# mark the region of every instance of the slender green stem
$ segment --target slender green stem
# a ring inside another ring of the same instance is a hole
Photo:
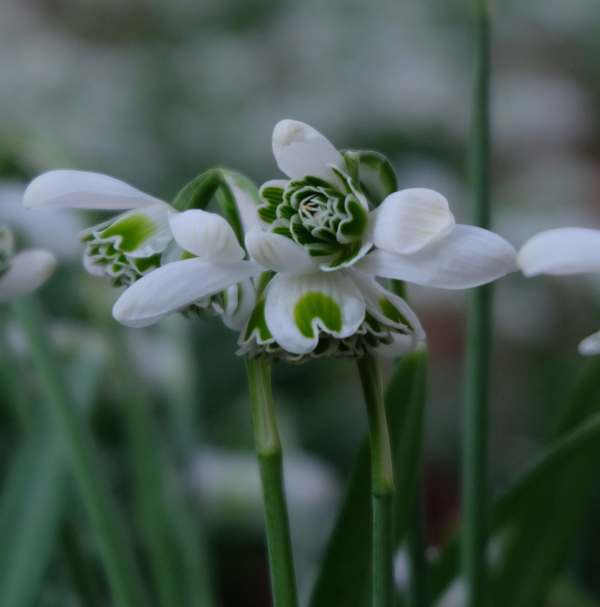
[[[247,359],[247,371],[251,401],[254,430],[255,448],[258,459],[262,484],[273,603],[274,607],[297,607],[298,603],[288,513],[285,498],[282,465],[282,451],[275,416],[271,388],[271,375],[270,364],[266,358]]]
[[[372,572],[372,607],[392,607],[394,594],[393,573],[393,550],[394,546],[393,517],[394,478],[391,447],[383,395],[382,381],[378,361],[375,357],[367,356],[357,360],[369,422],[371,454],[372,516],[373,535]]]
[[[424,521],[424,515],[422,499],[421,481],[419,479],[419,485],[416,496],[411,524],[408,528],[407,533],[407,544],[410,567],[410,573],[408,593],[408,607],[426,607],[429,601],[428,596],[427,568],[426,553],[426,545]]]
[[[467,595],[465,606],[470,607],[483,607],[486,603],[486,539],[487,517],[487,452],[489,416],[488,408],[491,343],[491,287],[485,286],[473,292],[470,301],[467,346],[463,461],[463,493],[462,504],[465,529],[462,546],[462,566]],[[488,228],[490,222],[489,185],[490,142],[489,106],[490,70],[490,18],[488,0],[476,0],[474,18],[476,67],[474,93],[473,134],[471,149],[471,174],[473,193],[473,219],[475,224]]]
[[[95,532],[95,536],[115,601],[120,607],[137,607],[148,604],[131,549],[127,541],[127,535],[104,477],[92,436],[79,417],[76,404],[71,400],[62,377],[54,348],[47,335],[41,313],[34,300],[24,299],[13,304],[12,309],[29,342],[32,357],[51,417],[62,435],[69,457],[70,464],[81,496]]]

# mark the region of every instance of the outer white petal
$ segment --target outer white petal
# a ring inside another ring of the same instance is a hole
[[[124,182],[109,176],[97,173],[71,170],[55,170],[40,175],[31,182],[25,191],[23,201],[24,206],[32,208],[47,207],[60,207],[84,209],[115,210],[125,210],[147,206],[153,204],[169,205],[160,200],[142,192]]]
[[[174,238],[181,247],[203,259],[217,263],[229,263],[242,260],[244,256],[244,251],[238,242],[236,235],[226,219],[217,214],[198,209],[193,209],[171,216],[171,228]]]
[[[235,198],[243,229],[245,233],[254,228],[260,226],[260,221],[258,215],[258,207],[260,200],[252,195],[248,188],[251,187],[256,188],[252,183],[252,187],[244,181],[240,176],[227,170],[224,174],[224,179],[232,194]]]
[[[56,266],[56,258],[50,253],[43,250],[26,250],[14,256],[11,260],[8,268],[0,277],[0,301],[7,301],[28,294],[43,285],[53,272]]]
[[[292,179],[301,179],[309,175],[322,178],[328,181],[336,181],[334,174],[329,167],[332,165],[343,170],[344,164],[342,156],[328,139],[312,127],[304,123],[294,120],[286,119],[277,123],[273,132],[273,152],[279,168]]]
[[[265,318],[268,328],[278,344],[284,349],[293,354],[304,354],[314,350],[318,343],[320,331],[341,338],[349,337],[356,331],[364,319],[365,311],[365,303],[359,290],[352,280],[341,272],[327,273],[316,272],[302,275],[279,274],[274,277],[267,288],[265,307]],[[332,306],[322,314],[317,311],[318,306],[308,303],[314,295],[323,295],[326,302]],[[324,316],[332,317],[331,311],[338,315],[337,323],[330,323]]]
[[[462,289],[474,287],[491,282],[517,269],[515,250],[510,243],[495,233],[478,227],[463,225],[457,225],[448,235],[415,253],[408,255],[400,255],[377,249],[358,262],[354,268],[367,273],[389,278],[394,278],[426,286],[450,289]]]
[[[404,328],[406,324],[399,322],[394,322],[389,316],[385,315],[381,306],[381,300],[386,299],[402,314],[409,324],[412,331],[412,337],[413,341],[418,342],[425,340],[426,335],[418,317],[412,309],[403,298],[386,289],[372,277],[357,271],[350,271],[353,280],[358,285],[365,300],[368,312],[377,320],[389,326],[397,328]]]
[[[251,279],[248,279],[228,288],[227,291],[227,300],[222,319],[225,325],[232,330],[240,331],[245,325],[256,305],[256,289]]]
[[[374,242],[377,247],[392,252],[400,254],[408,254],[418,251],[431,242],[449,232],[455,224],[455,219],[449,208],[448,201],[440,194],[432,190],[421,188],[414,188],[396,192],[388,196],[373,213],[375,217],[374,228]]]
[[[581,355],[587,356],[591,356],[600,354],[600,332],[596,332],[582,340],[579,345],[578,350]]]
[[[113,307],[113,315],[115,319],[125,325],[133,327],[143,327],[157,322],[160,318],[184,307],[203,297],[214,294],[234,284],[259,274],[262,270],[258,265],[245,261],[228,264],[218,264],[194,258],[168,264],[153,271],[134,283],[122,294]]]
[[[256,229],[249,232],[246,236],[245,243],[250,257],[265,268],[278,272],[305,273],[316,269],[317,265],[311,257],[307,250],[290,239],[282,235],[264,231],[260,229]]]
[[[536,235],[526,242],[518,253],[517,262],[523,273],[527,276],[532,276],[540,274],[563,275],[600,271],[600,231],[586,228],[561,228],[543,232]]]
[[[382,356],[388,358],[397,358],[411,353],[424,346],[424,339],[419,339],[413,335],[394,334],[393,339],[393,343],[386,345],[381,345],[377,347],[377,352]]]

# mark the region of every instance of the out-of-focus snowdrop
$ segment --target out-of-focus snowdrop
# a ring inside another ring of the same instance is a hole
[[[260,477],[256,461],[251,453],[226,451],[217,449],[206,449],[198,453],[191,468],[191,483],[193,491],[201,501],[203,508],[215,524],[228,525],[232,524],[253,533],[260,529],[263,523],[263,518]],[[320,460],[298,451],[290,451],[284,461],[284,473],[287,498],[292,522],[291,526],[295,544],[303,546],[306,551],[312,553],[326,535],[323,530],[332,520],[334,509],[339,497],[339,480],[330,467]],[[314,522],[316,516],[320,520],[319,528],[315,529]]]
[[[75,213],[63,210],[44,210],[37,215],[24,208],[22,202],[25,186],[19,182],[11,181],[0,181],[0,223],[7,226],[22,240],[27,244],[51,251],[61,261],[69,261],[78,257],[80,250],[79,234],[83,228],[83,224]]]
[[[45,250],[39,249],[28,249],[20,251],[15,251],[15,239],[11,230],[4,226],[0,226],[0,304],[29,294],[42,286],[52,274],[56,266],[56,260],[53,254]]]

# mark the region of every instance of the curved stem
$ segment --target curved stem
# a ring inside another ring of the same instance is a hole
[[[247,371],[252,409],[255,445],[260,471],[263,494],[272,593],[274,607],[297,607],[298,603],[288,514],[285,496],[282,466],[282,451],[275,416],[271,388],[271,376],[270,363],[264,358],[246,360]]]
[[[394,477],[391,448],[379,365],[376,357],[366,356],[357,361],[369,421],[371,454],[372,488],[372,526],[373,530],[372,565],[372,607],[392,607],[394,591],[393,576],[393,513]]]
[[[49,414],[63,438],[68,451],[69,459],[78,488],[95,532],[95,536],[115,601],[119,607],[137,607],[148,604],[139,573],[136,569],[132,551],[127,541],[127,535],[108,487],[105,482],[95,445],[88,429],[82,422],[77,411],[77,407],[68,394],[58,366],[56,353],[46,333],[41,312],[33,300],[23,299],[12,305],[13,312],[29,342],[32,357],[49,410]]]
[[[467,594],[465,605],[469,607],[482,607],[486,602],[487,457],[489,414],[489,377],[491,342],[491,286],[483,286],[474,291],[470,303],[468,328],[463,461],[463,494],[462,505],[465,531],[462,546],[462,566]],[[473,215],[474,223],[487,228],[490,222],[489,185],[490,141],[489,106],[490,70],[490,21],[488,0],[475,0],[475,42],[476,68],[474,94],[473,135],[471,150],[471,176],[474,202]]]

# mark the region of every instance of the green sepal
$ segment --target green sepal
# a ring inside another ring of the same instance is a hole
[[[355,150],[346,150],[342,152],[350,177],[359,182],[373,206],[377,206],[389,195],[398,190],[398,184],[396,174],[392,165],[388,159],[380,153],[375,151]]]

